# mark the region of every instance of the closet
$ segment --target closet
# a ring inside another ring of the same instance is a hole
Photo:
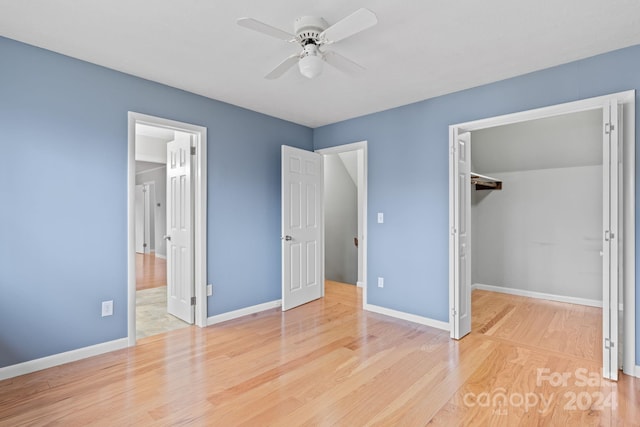
[[[471,135],[471,211],[472,285],[477,288],[573,302],[588,305],[602,304],[602,173],[602,109],[576,113],[474,131]]]

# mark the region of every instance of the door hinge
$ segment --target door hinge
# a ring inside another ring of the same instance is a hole
[[[454,235],[456,234],[457,230],[455,227],[451,227],[451,234]]]
[[[605,134],[610,134],[614,129],[615,131],[615,127],[612,123],[608,122],[607,124],[606,122],[604,126]]]
[[[193,146],[191,148],[191,155],[196,155],[196,148],[197,147]]]
[[[451,308],[451,314],[452,316],[456,316],[457,314],[457,310],[456,312],[455,308]]]
[[[194,296],[192,297],[191,298],[191,305],[194,306],[196,305],[196,297]]]
[[[605,350],[606,349],[611,349],[611,348],[615,347],[615,343],[610,340],[609,338],[605,338],[604,343]]]

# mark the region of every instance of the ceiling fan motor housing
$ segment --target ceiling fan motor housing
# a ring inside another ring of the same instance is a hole
[[[320,43],[319,35],[330,26],[328,24],[323,18],[310,16],[304,16],[302,17],[296,18],[294,26],[296,38],[303,47],[309,44],[319,45]]]

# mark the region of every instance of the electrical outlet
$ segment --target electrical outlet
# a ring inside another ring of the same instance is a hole
[[[213,288],[212,284],[208,284],[207,287],[207,296],[211,296],[213,292]]]
[[[384,213],[380,212],[378,213],[377,214],[377,222],[380,223],[384,223]]]
[[[384,286],[384,278],[382,277],[378,277],[378,286],[379,288],[383,288]]]
[[[109,316],[113,315],[113,300],[108,300],[110,301],[103,301],[102,304],[102,317]]]

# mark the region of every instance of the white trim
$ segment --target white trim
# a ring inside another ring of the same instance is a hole
[[[396,318],[428,326],[446,331],[450,331],[450,325],[449,323],[421,316],[403,312],[370,304],[365,304],[363,308],[364,310],[373,312]]]
[[[315,150],[316,153],[324,155],[337,154],[345,152],[356,151],[362,150],[363,156],[362,168],[358,168],[358,180],[363,182],[358,182],[358,191],[362,196],[358,203],[362,203],[362,217],[359,218],[362,224],[362,234],[359,238],[359,245],[362,249],[362,280],[357,282],[357,286],[363,288],[363,293],[362,297],[363,305],[363,309],[367,304],[367,281],[368,227],[367,223],[368,213],[368,141],[362,141],[324,148]],[[322,266],[324,278],[324,260]],[[324,294],[324,280],[323,282],[323,296]]]
[[[164,254],[160,254],[156,252],[155,257],[157,258],[166,259],[166,255]]]
[[[623,110],[624,117],[623,124],[623,209],[623,236],[628,237],[623,239],[623,303],[628,302],[625,306],[623,323],[624,333],[622,366],[625,373],[631,375],[636,365],[635,292],[636,283],[635,278],[635,182],[636,176],[635,167],[635,89],[617,93],[509,114],[449,126],[449,145],[453,144],[453,136],[459,131],[473,131],[497,126],[522,122],[537,119],[602,108],[606,102],[614,100],[624,105]],[[449,176],[449,193],[450,207],[449,211],[450,228],[453,224],[452,217],[452,183],[455,178],[450,171]],[[450,295],[450,308],[455,303],[452,299],[454,282],[450,266],[449,279]],[[453,237],[450,233],[449,254],[449,261],[450,265],[454,256]],[[452,329],[455,322],[451,322]]]
[[[120,339],[102,343],[41,358],[1,368],[0,369],[0,380],[11,378],[60,365],[124,348],[128,347],[128,341],[125,337]]]
[[[622,92],[585,99],[529,110],[497,116],[459,124],[451,125],[450,128],[460,128],[465,132],[484,129],[492,127],[518,123],[572,113],[602,108],[605,102],[609,100],[616,99],[624,103],[635,101],[635,90],[631,90]]]
[[[633,370],[629,370],[629,372],[625,372],[623,371],[625,374],[636,377],[636,378],[640,378],[640,367],[639,365],[635,365],[635,369]]]
[[[494,292],[526,297],[547,300],[581,305],[602,308],[602,301],[561,295],[544,293],[535,291],[526,290],[483,284],[472,284],[471,289],[475,291],[475,289]]]
[[[264,311],[280,307],[282,303],[280,299],[268,302],[224,313],[212,316],[207,319],[207,325],[209,326],[241,317]]]
[[[206,259],[207,213],[207,131],[205,127],[147,115],[129,111],[128,116],[128,241],[128,339],[130,347],[136,344],[135,310],[136,292],[135,279],[135,265],[134,230],[135,220],[134,215],[135,157],[135,125],[138,123],[190,133],[194,136],[196,152],[195,159],[195,167],[193,171],[194,193],[194,280],[196,301],[195,312],[195,324],[200,327],[207,327],[207,306],[208,298],[206,293],[207,267]]]
[[[624,92],[631,100],[627,99],[622,109],[623,121],[623,165],[622,194],[623,202],[622,222],[623,238],[622,242],[623,246],[622,262],[623,266],[623,287],[620,299],[625,308],[623,315],[623,354],[621,360],[624,374],[631,372],[636,362],[636,283],[636,259],[635,238],[636,234],[635,225],[635,202],[636,158],[635,147],[636,140],[635,133],[636,114],[635,109],[635,91]],[[640,378],[640,372],[636,367],[635,376]]]

